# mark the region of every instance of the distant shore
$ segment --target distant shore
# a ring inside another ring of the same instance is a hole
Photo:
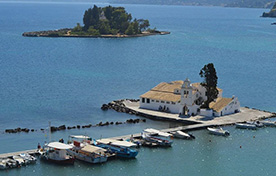
[[[75,35],[71,34],[71,28],[63,28],[65,29],[54,30],[42,31],[24,32],[22,35],[22,36],[27,37],[65,37],[84,38],[126,38],[137,37],[141,37],[155,35],[165,35],[170,34],[170,32],[164,31],[159,31],[149,32],[147,31],[140,34],[130,35],[123,34],[111,35],[112,34],[104,35]]]

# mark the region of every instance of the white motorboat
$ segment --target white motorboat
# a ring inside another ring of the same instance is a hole
[[[24,159],[17,155],[16,155],[12,157],[18,164],[19,165],[21,166],[25,164],[25,163]]]
[[[250,122],[252,121],[246,123],[251,124],[257,125],[255,126],[259,128],[264,127],[264,124],[258,121],[256,121]]]
[[[276,121],[260,121],[260,123],[264,124],[264,126],[276,127]]]
[[[46,144],[44,147],[44,151],[41,157],[41,158],[46,160],[52,162],[60,164],[74,164],[75,159],[71,156],[69,155],[67,151],[73,148],[72,146],[62,143],[58,142],[53,142]]]
[[[7,164],[6,160],[2,159],[0,159],[0,170],[3,170],[7,168]]]
[[[27,153],[21,153],[19,156],[24,159],[25,163],[27,164],[31,163],[35,163],[37,159],[33,156]]]
[[[155,143],[159,146],[171,147],[170,146],[172,145],[173,141],[173,135],[162,131],[150,128],[148,129],[143,130],[142,135],[142,139],[146,141],[147,142],[151,142]]]
[[[8,167],[13,168],[17,167],[18,165],[17,161],[14,160],[9,158],[5,158],[7,159],[4,159]]]
[[[192,135],[188,133],[186,133],[182,131],[178,130],[180,131],[172,132],[171,132],[175,138],[186,139],[194,139],[196,138]]]
[[[90,141],[86,141],[89,139],[91,140],[92,139],[87,136],[77,135],[71,135],[70,138],[71,138],[73,143],[70,145],[74,147],[68,151],[68,153],[77,159],[80,160],[91,163],[95,164],[96,163],[101,163],[106,162],[108,157],[107,150],[99,147],[90,145]],[[77,141],[77,140],[81,140],[82,141]]]
[[[213,128],[207,127],[207,129],[209,132],[210,133],[216,135],[225,136],[229,136],[230,135],[229,131],[225,130],[224,130],[221,128]]]
[[[247,129],[251,129],[256,130],[257,128],[255,124],[241,123],[236,123],[236,128]]]

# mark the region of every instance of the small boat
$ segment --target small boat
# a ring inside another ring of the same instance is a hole
[[[225,130],[224,130],[221,128],[213,128],[207,127],[207,129],[209,132],[210,133],[216,135],[225,136],[229,136],[230,135],[229,131]]]
[[[265,126],[275,127],[276,125],[276,121],[260,121],[260,123],[261,123]]]
[[[67,153],[68,150],[74,148],[71,146],[63,143],[57,142],[53,142],[46,144],[44,147],[44,151],[42,154],[41,158],[47,161],[53,162],[59,164],[74,164],[75,159]]]
[[[0,170],[3,170],[7,168],[7,161],[6,163],[5,159],[0,159]]]
[[[98,140],[94,141],[94,145],[111,151],[114,153],[116,153],[118,157],[129,158],[134,158],[137,156],[138,152],[137,150],[131,148],[133,147],[137,147],[137,144],[131,142],[125,141],[121,141],[109,139],[100,139],[102,140]]]
[[[180,131],[172,132],[171,132],[175,138],[186,139],[195,139],[195,138],[192,134],[186,133],[185,132],[178,130]]]
[[[24,159],[17,155],[13,156],[12,155],[12,159],[16,161],[17,162],[19,166],[23,166],[25,163]]]
[[[159,146],[170,147],[172,145],[173,141],[173,135],[165,132],[160,131],[155,129],[150,128],[148,129],[143,130],[142,135],[142,139],[146,141],[146,142],[150,142],[155,143]]]
[[[21,153],[19,156],[24,159],[24,160],[26,164],[35,163],[37,159],[33,156],[27,153]]]
[[[5,161],[7,166],[11,168],[14,168],[18,166],[17,160],[16,162],[15,160],[8,158],[4,159]]]
[[[257,128],[255,124],[241,123],[236,123],[236,128],[247,129],[251,129],[256,130]]]
[[[73,135],[71,135],[70,138],[71,138],[73,142],[73,143],[70,145],[74,147],[68,151],[68,153],[77,159],[83,161],[94,164],[97,163],[101,163],[106,162],[108,157],[107,150],[96,146],[90,145],[89,141],[86,141],[86,139],[92,139],[87,136],[77,135],[79,136]],[[77,141],[77,140],[81,140],[82,141]]]
[[[259,128],[264,127],[264,124],[258,121],[254,121],[252,122],[247,122],[248,124],[252,124],[257,125],[255,126]]]

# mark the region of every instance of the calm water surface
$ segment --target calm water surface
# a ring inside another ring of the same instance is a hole
[[[146,91],[162,81],[183,80],[188,77],[194,82],[200,82],[199,71],[206,63],[214,62],[219,79],[219,87],[223,89],[225,97],[238,96],[243,106],[254,107],[271,111],[276,111],[276,100],[275,89],[276,85],[275,70],[276,27],[269,24],[274,20],[259,18],[264,9],[252,9],[208,7],[153,6],[143,5],[124,5],[128,11],[135,17],[149,19],[152,26],[158,29],[170,31],[171,35],[124,39],[93,39],[71,38],[26,38],[21,36],[22,32],[29,31],[55,29],[75,26],[76,22],[81,22],[84,11],[93,5],[85,3],[8,3],[0,2],[0,132],[0,153],[9,152],[33,148],[40,142],[47,140],[44,133],[38,132],[27,134],[4,134],[3,131],[7,128],[25,127],[38,129],[47,127],[49,120],[54,125],[82,125],[90,123],[94,124],[103,121],[124,121],[132,116],[111,111],[103,112],[99,109],[101,105],[115,99],[128,98],[137,98]],[[175,140],[172,148],[167,149],[155,148],[157,149],[141,148],[137,159],[131,160],[116,160],[100,165],[90,165],[77,162],[74,166],[65,168],[43,163],[3,172],[0,175],[145,175],[274,175],[276,129],[268,128],[252,131],[237,130],[233,127],[226,127],[231,132],[231,136],[227,138],[211,136],[204,130],[193,132],[198,138],[194,141]],[[71,134],[86,134],[96,138],[136,133],[147,127],[162,128],[167,128],[174,124],[148,120],[146,123],[66,131],[52,134],[54,139],[65,138]],[[102,7],[107,4],[97,4]]]

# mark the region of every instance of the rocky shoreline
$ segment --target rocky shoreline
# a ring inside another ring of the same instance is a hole
[[[83,38],[124,38],[139,37],[155,35],[163,35],[170,34],[170,32],[164,31],[156,31],[149,33],[151,32],[143,32],[142,34],[130,35],[121,34],[113,35],[96,35],[98,36],[92,35],[75,35],[71,34],[72,29],[70,28],[62,28],[64,29],[52,30],[42,31],[24,32],[22,35],[22,36],[27,37],[64,37]]]

